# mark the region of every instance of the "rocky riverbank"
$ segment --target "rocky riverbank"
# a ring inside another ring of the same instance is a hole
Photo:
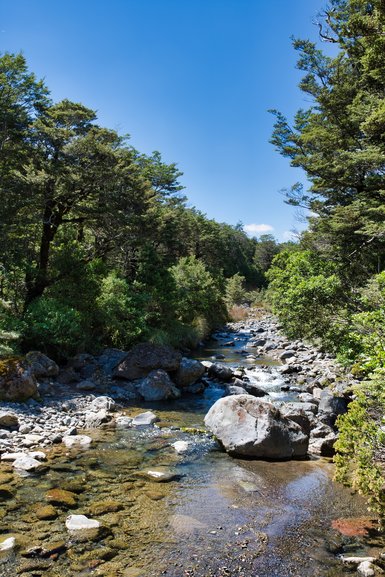
[[[279,324],[272,316],[266,315],[261,318],[251,318],[246,321],[230,324],[212,336],[223,350],[234,350],[239,356],[239,366],[229,366],[221,353],[214,359],[201,362],[184,357],[170,348],[146,344],[138,345],[128,352],[109,349],[97,357],[85,354],[79,355],[60,368],[42,353],[29,353],[24,360],[11,360],[7,372],[4,368],[0,376],[0,394],[6,400],[11,394],[22,402],[2,401],[0,412],[0,454],[24,450],[45,449],[85,430],[104,427],[129,426],[129,417],[126,421],[120,410],[138,400],[151,401],[174,399],[187,394],[200,394],[212,381],[223,387],[223,395],[251,395],[277,407],[282,417],[296,423],[309,439],[308,452],[331,457],[338,432],[335,427],[336,417],[347,410],[353,379],[328,355],[305,343],[288,341],[280,332]],[[266,383],[279,383],[280,390],[288,396],[283,400],[272,393]],[[255,364],[266,357],[275,360],[277,366]]]

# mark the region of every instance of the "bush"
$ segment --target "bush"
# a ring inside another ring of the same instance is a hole
[[[27,310],[24,318],[25,326],[23,342],[24,349],[37,349],[58,360],[62,359],[75,354],[84,346],[84,332],[81,314],[77,310],[50,297],[43,296],[32,303]]]
[[[349,406],[348,412],[338,418],[339,438],[335,445],[337,453],[335,457],[336,469],[336,479],[352,487],[368,497],[370,509],[384,518],[385,514],[385,433],[384,429],[385,393],[384,383],[385,377],[384,368],[375,372],[369,380],[361,384],[355,389],[356,398]]]

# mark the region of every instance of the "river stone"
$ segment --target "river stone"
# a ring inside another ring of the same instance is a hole
[[[95,389],[96,388],[96,384],[93,381],[89,380],[84,380],[77,383],[76,388],[77,390],[84,391],[90,391]]]
[[[87,412],[85,419],[85,428],[88,429],[96,428],[100,427],[104,424],[109,422],[112,418],[105,409],[102,409],[97,412]]]
[[[17,458],[22,457],[27,454],[23,452],[6,452],[8,453],[3,453],[1,456],[1,461],[7,461],[5,462],[15,461]]]
[[[32,351],[26,354],[26,360],[30,367],[32,374],[36,377],[41,377],[45,378],[50,377],[54,377],[58,376],[59,372],[59,368],[57,364],[47,356],[40,352],[36,351]]]
[[[18,402],[22,402],[37,394],[37,383],[29,365],[24,360],[16,358],[6,359],[0,360],[0,400],[5,401]]]
[[[306,413],[303,409],[299,408],[287,407],[285,403],[284,405],[280,407],[281,414],[292,421],[296,422],[301,428],[304,433],[308,436],[310,435],[311,423],[314,419],[313,420],[312,414]]]
[[[188,451],[189,449],[190,444],[189,442],[180,440],[173,443],[171,445],[175,450],[178,454],[182,454]]]
[[[99,535],[101,525],[99,521],[87,518],[85,515],[69,515],[66,520],[65,524],[67,529],[71,536],[80,541],[85,541],[92,540],[96,539]]]
[[[357,570],[358,574],[362,576],[363,577],[372,577],[375,575],[374,564],[369,561],[363,561],[358,565]]]
[[[247,393],[255,397],[263,397],[268,396],[268,394],[265,390],[254,383],[244,382],[243,385],[245,388]]]
[[[118,416],[115,421],[117,429],[128,429],[132,427],[133,419],[129,417],[125,416]]]
[[[226,382],[232,380],[233,376],[234,376],[233,371],[231,368],[220,363],[212,363],[208,370],[208,376],[211,378],[215,378],[222,381]]]
[[[14,497],[14,493],[11,487],[10,487],[6,485],[0,485],[0,501],[4,501],[10,499]]]
[[[141,396],[147,401],[156,401],[179,398],[181,394],[169,377],[168,373],[161,369],[158,369],[150,372],[147,377],[138,382],[137,389]]]
[[[141,413],[133,418],[132,421],[132,426],[136,427],[153,425],[156,421],[159,421],[159,419],[153,412],[149,411],[148,411],[144,413]]]
[[[302,402],[297,402],[293,401],[291,402],[285,403],[285,410],[301,411],[299,410],[301,410],[312,415],[316,415],[318,411],[318,407],[316,403]]]
[[[45,497],[50,504],[57,505],[61,507],[75,507],[77,503],[77,495],[69,491],[62,489],[58,488],[54,488],[46,492]]]
[[[332,432],[327,436],[322,438],[318,437],[310,437],[309,448],[309,452],[313,454],[322,455],[320,456],[330,457],[334,456],[335,452],[334,445],[338,437],[336,433]]]
[[[186,387],[194,383],[200,379],[204,374],[206,370],[204,366],[200,362],[196,360],[183,357],[181,360],[179,367],[174,376],[174,380],[177,385],[182,388]]]
[[[38,506],[35,511],[35,513],[36,517],[40,520],[51,520],[57,518],[58,514],[57,510],[51,505],[41,505],[43,506]]]
[[[160,467],[156,467],[138,472],[138,476],[146,478],[152,481],[163,483],[172,481],[177,479],[181,476],[176,473],[176,472],[166,468]]]
[[[30,472],[40,471],[43,467],[41,462],[34,458],[28,455],[24,454],[15,459],[12,464],[15,469],[19,471]]]
[[[333,395],[329,389],[324,389],[321,393],[319,405],[319,412],[321,415],[321,420],[325,421],[329,424],[333,425],[338,415],[346,413],[348,403],[346,398],[339,396]]]
[[[132,348],[122,362],[118,364],[113,374],[114,377],[130,380],[139,379],[145,377],[152,371],[156,369],[161,369],[165,371],[177,371],[181,361],[181,354],[170,347],[148,343],[141,343]]]
[[[5,427],[3,428],[13,429],[17,428],[19,425],[18,417],[13,413],[9,411],[4,410],[0,410],[0,428]]]
[[[0,541],[0,550],[1,552],[10,551],[14,549],[16,545],[16,541],[15,537],[8,537]]]
[[[116,405],[115,401],[111,398],[107,396],[101,396],[96,398],[90,403],[89,408],[90,412],[97,412],[102,410],[109,411],[115,411],[116,409]]]
[[[219,399],[211,408],[205,418],[206,427],[214,434],[230,454],[241,455],[250,457],[274,459],[286,459],[306,455],[308,446],[308,438],[297,423],[285,418],[276,407],[269,403],[260,400],[250,395],[237,395]]]
[[[227,396],[234,395],[247,394],[247,392],[245,388],[235,385],[227,385],[225,389],[225,395]]]
[[[62,438],[62,441],[67,448],[72,448],[76,447],[81,448],[88,448],[92,442],[92,438],[86,435],[67,435]]]

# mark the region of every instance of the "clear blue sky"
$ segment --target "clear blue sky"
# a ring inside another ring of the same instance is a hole
[[[327,0],[21,0],[0,0],[0,51],[24,52],[31,70],[45,79],[54,99],[70,98],[98,111],[99,123],[131,135],[131,143],[142,152],[161,151],[165,162],[176,162],[185,175],[181,178],[190,203],[214,219],[234,224],[240,221],[245,225],[268,225],[279,239],[284,239],[292,228],[303,229],[305,224],[297,222],[294,209],[284,204],[280,190],[303,178],[301,173],[289,167],[288,161],[280,157],[269,142],[273,120],[266,110],[276,108],[289,115],[307,104],[297,87],[300,75],[295,68],[296,56],[291,46],[291,35],[317,40],[317,29],[312,22]]]

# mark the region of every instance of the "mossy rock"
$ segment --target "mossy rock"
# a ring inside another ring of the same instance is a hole
[[[38,395],[36,380],[32,373],[30,368],[23,358],[19,357],[10,357],[0,359],[0,400],[15,402],[21,402]]]
[[[76,507],[77,503],[77,494],[59,488],[55,488],[48,491],[45,496],[46,500],[51,504],[66,508]]]
[[[35,513],[36,517],[40,520],[51,520],[57,518],[58,514],[57,510],[51,505],[40,505],[35,508]]]
[[[12,488],[7,485],[0,485],[0,501],[3,501],[11,499],[14,497],[14,493],[12,490]]]
[[[91,504],[89,508],[91,515],[100,515],[117,512],[123,509],[123,505],[117,501],[110,499],[112,500],[107,500],[96,502]]]

